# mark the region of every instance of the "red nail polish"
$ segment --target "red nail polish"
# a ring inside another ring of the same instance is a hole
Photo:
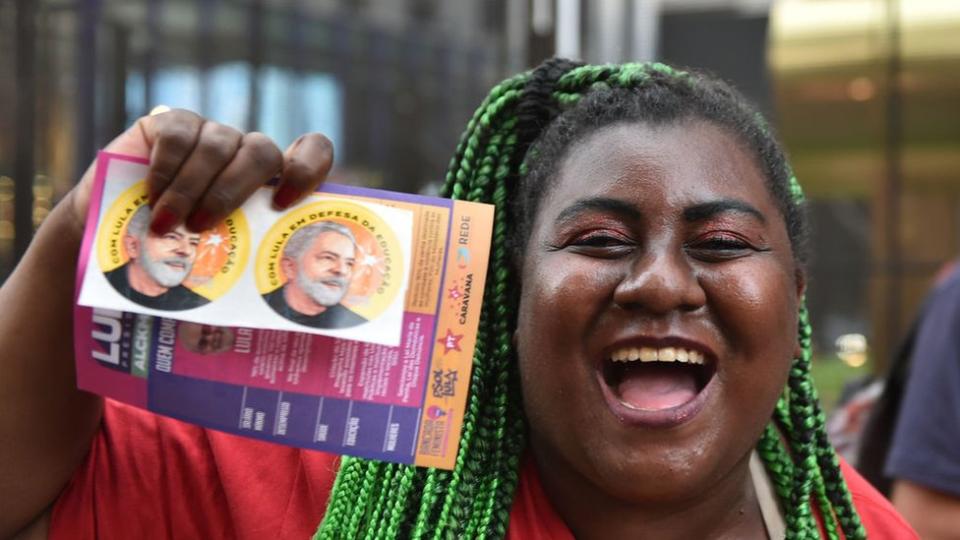
[[[211,228],[215,225],[212,215],[205,210],[201,209],[198,209],[188,218],[187,223],[188,228],[196,232],[200,232],[205,231]]]
[[[162,235],[172,230],[179,220],[177,215],[167,206],[153,209],[153,217],[150,228],[153,233],[157,235]]]
[[[284,209],[290,206],[299,196],[299,191],[293,186],[288,184],[284,184],[277,189],[274,198],[274,205],[280,209]]]

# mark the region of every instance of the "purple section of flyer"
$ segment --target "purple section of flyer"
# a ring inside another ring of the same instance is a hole
[[[337,184],[324,184],[318,191],[323,193],[327,193],[345,195],[350,195],[375,199],[379,201],[390,200],[415,204],[419,204],[452,208],[454,201],[450,199],[442,199],[434,197],[396,192],[388,192],[367,188]]]
[[[155,369],[150,372],[148,407],[151,411],[218,430],[298,447],[412,464],[414,456],[414,445],[420,409],[329,398],[200,380],[176,375]]]

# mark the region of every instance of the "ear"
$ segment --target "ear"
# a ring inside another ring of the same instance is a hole
[[[297,272],[297,266],[296,262],[292,257],[282,256],[280,260],[280,267],[286,281],[289,282],[293,281],[295,279]]]
[[[795,279],[797,296],[798,300],[802,299],[806,289],[806,272],[802,269],[798,267],[795,271]]]
[[[129,258],[132,259],[136,259],[139,257],[140,245],[140,239],[136,236],[129,234],[125,234],[123,238],[123,245]]]

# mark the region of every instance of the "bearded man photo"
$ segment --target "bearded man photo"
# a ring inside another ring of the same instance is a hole
[[[149,207],[144,204],[132,215],[123,237],[123,244],[129,257],[127,263],[105,274],[108,281],[119,293],[140,305],[148,308],[164,310],[187,310],[206,304],[210,301],[182,284],[190,274],[197,256],[197,249],[200,242],[200,235],[189,231],[182,224],[164,235],[155,235],[149,229],[151,213]]]
[[[282,316],[298,324],[315,328],[331,329],[348,328],[367,322],[365,318],[349,309],[341,303],[348,292],[357,262],[357,244],[354,235],[346,226],[330,221],[320,221],[298,229],[286,243],[279,265],[287,281],[284,285],[262,296],[269,306]]]

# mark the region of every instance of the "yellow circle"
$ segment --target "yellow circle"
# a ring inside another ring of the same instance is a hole
[[[210,301],[219,298],[233,286],[242,274],[249,258],[250,247],[249,228],[244,214],[238,209],[216,226],[201,233],[193,268],[182,284]],[[123,242],[127,226],[134,213],[149,200],[146,181],[140,181],[123,192],[108,209],[100,225],[96,249],[100,268],[105,274],[127,263],[130,259]]]
[[[283,287],[287,280],[281,267],[284,249],[287,242],[297,230],[317,222],[329,221],[348,227],[354,235],[357,248],[357,255],[348,293],[341,303],[368,320],[374,319],[386,310],[395,300],[402,286],[404,253],[401,245],[392,227],[375,212],[367,207],[348,200],[338,199],[321,201],[298,208],[281,217],[269,230],[262,240],[257,252],[255,274],[256,285],[262,296]]]
[[[114,202],[104,216],[99,227],[97,255],[100,268],[105,274],[127,263],[129,257],[124,246],[123,240],[127,224],[137,209],[147,202],[148,196],[145,181],[140,181],[123,192]]]

